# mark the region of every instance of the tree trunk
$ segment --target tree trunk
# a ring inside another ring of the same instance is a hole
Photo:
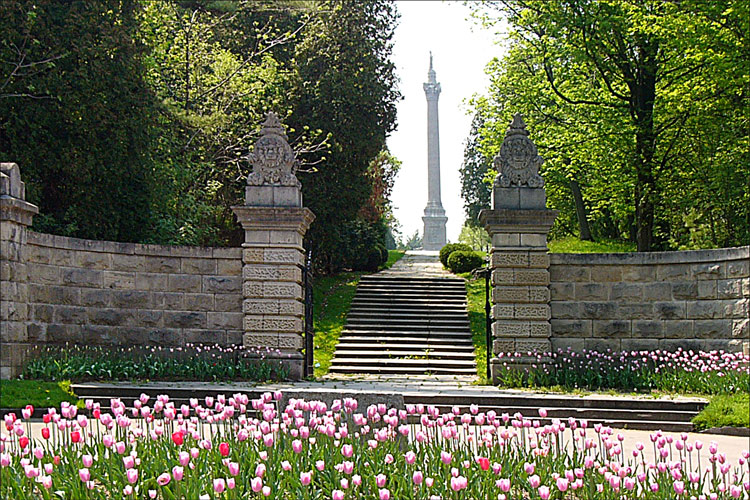
[[[588,222],[586,210],[583,201],[579,185],[576,180],[570,179],[570,187],[573,195],[579,227],[580,240],[587,241],[593,241]]]
[[[636,170],[635,203],[637,232],[636,239],[638,252],[651,251],[653,244],[653,233],[656,190],[654,173],[655,135],[653,115],[656,87],[657,58],[658,44],[651,40],[644,40],[640,45],[637,78],[633,100],[634,107],[633,112],[636,124],[636,155],[635,164]]]

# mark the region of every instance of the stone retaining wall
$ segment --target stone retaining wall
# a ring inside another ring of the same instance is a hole
[[[23,251],[27,277],[27,326],[28,342],[34,344],[67,342],[90,345],[141,345],[180,346],[186,343],[201,343],[238,344],[242,342],[242,257],[240,248],[210,248],[132,244],[87,240],[42,234],[28,231]]]
[[[674,349],[678,348],[710,350],[715,349],[742,350],[742,342],[750,340],[750,246],[727,249],[630,254],[550,254],[550,294],[552,342],[554,348],[631,350]]]

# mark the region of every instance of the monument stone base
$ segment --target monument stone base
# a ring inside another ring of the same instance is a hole
[[[434,251],[439,251],[446,243],[446,227],[447,217],[443,216],[425,216],[422,218],[424,223],[423,246],[423,250]]]

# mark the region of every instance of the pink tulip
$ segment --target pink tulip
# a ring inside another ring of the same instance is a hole
[[[286,471],[290,471],[292,467],[291,466],[290,462],[285,460],[281,464],[283,470]]]
[[[385,475],[383,474],[378,474],[376,477],[376,484],[378,488],[383,488],[385,485],[387,479]]]
[[[133,456],[129,455],[127,455],[122,457],[123,463],[126,470],[134,468],[135,464],[135,460]]]
[[[271,492],[271,488],[268,486],[266,485],[262,488],[261,492],[264,497],[266,497],[270,496]]]
[[[236,481],[234,477],[229,477],[231,478],[227,478],[226,482],[227,484],[227,488],[230,489],[230,490],[235,488],[236,486]]]
[[[549,487],[545,486],[541,486],[538,488],[538,492],[540,496],[541,500],[548,500],[550,497],[550,491]]]
[[[90,481],[90,471],[86,468],[81,468],[83,469],[79,469],[79,477],[82,482],[86,482]]]
[[[563,492],[567,491],[569,484],[569,483],[568,479],[562,477],[557,479],[556,484],[557,488],[562,492]]]
[[[129,483],[134,484],[138,481],[138,476],[139,474],[137,469],[128,469],[126,472],[127,479]]]
[[[510,489],[511,484],[510,479],[504,478],[502,478],[498,480],[498,486],[500,490],[504,492],[508,492]]]
[[[423,481],[423,473],[420,471],[415,471],[412,476],[413,483],[416,485],[420,485]]]
[[[342,455],[347,458],[348,458],[352,457],[353,453],[353,449],[352,445],[348,444],[344,444],[341,449]]]
[[[129,496],[133,494],[133,487],[130,485],[126,485],[123,489],[123,496]]]
[[[379,490],[379,499],[382,500],[390,500],[390,491],[387,489],[384,488]]]
[[[315,464],[315,468],[319,471],[323,471],[325,468],[325,461],[321,460],[317,460]]]
[[[260,478],[263,478],[266,471],[266,467],[265,464],[258,464],[255,471],[255,475]]]
[[[362,481],[361,476],[356,474],[352,476],[352,484],[357,487],[361,485]]]
[[[160,486],[164,486],[168,484],[171,480],[171,478],[170,474],[165,472],[165,473],[160,474],[157,478],[157,482]]]
[[[332,500],[343,500],[344,498],[344,492],[340,490],[333,490],[332,493]]]
[[[441,460],[445,465],[450,464],[452,460],[452,456],[449,452],[441,451]]]
[[[301,472],[300,475],[300,480],[301,484],[306,486],[310,484],[312,479],[312,472]]]
[[[183,479],[184,473],[184,468],[181,466],[174,466],[172,469],[172,475],[175,480],[176,481],[180,481]]]
[[[537,475],[533,475],[528,478],[528,480],[532,488],[538,488],[540,484],[540,477]]]
[[[251,479],[251,487],[254,492],[259,492],[262,490],[263,484],[262,478],[257,476]]]

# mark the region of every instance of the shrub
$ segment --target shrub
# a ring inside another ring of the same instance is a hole
[[[472,249],[469,245],[461,243],[450,243],[441,248],[439,254],[439,258],[444,267],[448,267],[448,260],[451,254],[456,251],[472,251]]]
[[[456,250],[449,255],[448,262],[448,268],[455,273],[463,273],[471,271],[476,268],[483,266],[484,260],[482,256],[476,252],[472,251]]]
[[[368,249],[363,260],[362,266],[357,269],[370,272],[376,272],[382,263],[382,254],[379,246],[375,246]]]
[[[380,251],[380,261],[379,265],[383,265],[384,264],[388,261],[389,255],[388,251],[385,246],[378,245],[378,247]]]

